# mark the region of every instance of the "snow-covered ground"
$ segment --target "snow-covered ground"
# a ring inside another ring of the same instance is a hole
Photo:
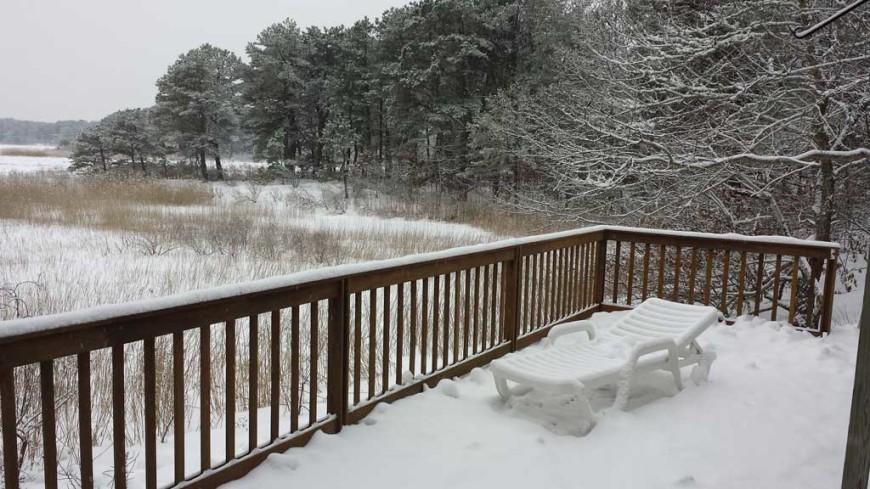
[[[28,156],[13,156],[0,154],[0,175],[13,172],[29,172],[45,170],[61,170],[66,169],[69,165],[69,161],[67,157],[53,156],[38,157]],[[41,150],[50,150],[55,148],[50,146],[38,145],[0,145],[0,153],[5,149]]]
[[[854,326],[838,326],[832,335],[821,339],[772,323],[741,321],[733,326],[717,326],[703,335],[703,343],[718,353],[709,382],[697,386],[688,381],[684,391],[676,395],[667,374],[653,373],[637,379],[627,412],[604,411],[597,427],[586,436],[577,436],[578,418],[570,398],[549,396],[534,391],[505,405],[498,398],[489,372],[482,368],[457,381],[446,380],[433,390],[387,405],[381,405],[360,425],[347,427],[338,435],[317,434],[308,446],[273,455],[251,474],[227,487],[263,489],[285,487],[332,488],[336,487],[503,488],[837,488],[842,470],[858,332]],[[613,400],[614,390],[600,390],[595,397],[598,408],[606,409]],[[593,319],[601,329],[611,323],[618,313],[596,315]],[[560,341],[582,341],[568,336]]]
[[[69,158],[62,156],[15,156],[2,154],[4,149],[19,150],[52,151],[55,147],[48,145],[22,145],[0,144],[0,175],[13,172],[31,172],[45,170],[64,170],[70,166]],[[229,159],[223,162],[226,169],[242,171],[265,167],[265,163],[243,160]]]

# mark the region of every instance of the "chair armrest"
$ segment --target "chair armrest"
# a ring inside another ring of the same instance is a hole
[[[590,340],[593,340],[596,336],[595,329],[592,323],[587,320],[580,320],[582,321],[577,321],[559,324],[551,328],[547,336],[548,339],[554,340],[557,338],[570,334],[582,332],[585,332]]]
[[[655,339],[638,344],[633,348],[629,358],[629,364],[633,366],[637,363],[638,359],[644,355],[664,350],[668,351],[669,359],[678,358],[678,352],[676,343],[673,339],[667,338],[663,338],[659,339]]]

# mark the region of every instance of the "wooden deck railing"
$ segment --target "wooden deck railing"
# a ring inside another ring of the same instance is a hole
[[[318,431],[333,433],[364,418],[376,405],[417,393],[445,378],[454,377],[542,338],[553,325],[600,311],[626,308],[650,296],[717,305],[729,318],[746,313],[766,314],[818,333],[829,332],[837,245],[795,240],[704,235],[600,226],[371,264],[353,265],[152,301],[0,323],[0,404],[5,488],[17,488],[26,453],[37,453],[46,487],[58,487],[59,461],[75,461],[74,475],[82,488],[94,486],[94,446],[111,447],[113,486],[124,489],[131,482],[129,450],[135,446],[144,452],[144,487],[209,487],[241,477],[272,453],[303,445]],[[58,450],[58,428],[77,430],[77,442]],[[172,470],[157,470],[158,441],[172,455]],[[27,416],[39,418],[38,434],[17,429]],[[24,396],[38,397],[36,412],[28,414]],[[198,445],[198,460],[184,460],[187,452]],[[239,431],[246,432],[247,439],[235,439]],[[211,440],[214,430],[224,440]]]

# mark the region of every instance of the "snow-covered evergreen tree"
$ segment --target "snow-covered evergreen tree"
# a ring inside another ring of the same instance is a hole
[[[244,65],[236,55],[226,50],[205,44],[182,55],[157,82],[158,92],[156,99],[155,117],[159,127],[173,139],[181,152],[191,152],[197,156],[203,178],[207,179],[206,155],[214,157],[218,178],[222,180],[221,149],[230,144],[240,127],[241,83]]]

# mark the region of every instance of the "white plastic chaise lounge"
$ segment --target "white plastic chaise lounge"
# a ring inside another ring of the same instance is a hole
[[[683,390],[680,368],[695,364],[691,376],[696,383],[706,379],[715,355],[704,351],[696,341],[697,337],[720,319],[719,311],[711,306],[687,305],[651,297],[614,323],[599,339],[591,322],[584,320],[557,325],[551,329],[548,338],[553,339],[573,333],[586,332],[589,340],[566,344],[558,343],[534,352],[518,352],[492,362],[491,367],[499,394],[506,401],[513,395],[519,395],[533,388],[559,393],[575,393],[580,396],[581,414],[594,422],[595,416],[589,403],[589,391],[610,384],[618,384],[615,408],[624,409],[628,396],[632,377],[638,373],[663,369],[671,373],[678,390]],[[520,385],[509,388],[508,381]]]

